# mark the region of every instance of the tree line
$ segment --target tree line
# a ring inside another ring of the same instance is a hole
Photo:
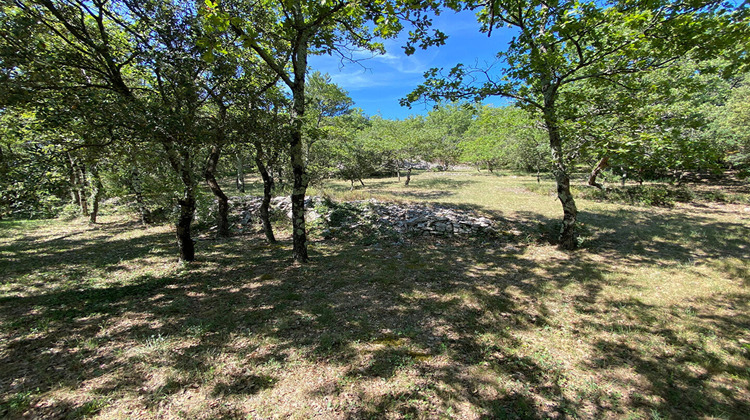
[[[590,165],[592,186],[608,167],[642,180],[697,169],[747,168],[749,162],[747,80],[744,75],[748,41],[747,8],[718,2],[630,1],[607,2],[541,1],[423,2],[383,1],[282,1],[92,0],[13,0],[0,5],[0,172],[3,178],[0,213],[48,217],[67,202],[95,221],[102,196],[130,196],[143,223],[173,218],[181,261],[195,260],[192,226],[202,203],[216,203],[217,235],[229,236],[229,198],[218,181],[233,170],[238,191],[244,190],[244,171],[252,164],[264,183],[261,211],[267,240],[275,241],[268,210],[271,196],[281,187],[292,196],[293,259],[307,261],[304,197],[309,184],[336,176],[361,185],[368,176],[388,173],[407,178],[416,162],[430,162],[442,169],[464,162],[492,171],[501,168],[553,173],[564,215],[559,245],[574,249],[577,211],[569,186],[572,165]],[[441,29],[432,26],[432,16],[453,10],[475,10],[479,31],[489,34],[512,26],[518,35],[498,56],[502,66],[478,68],[458,64],[450,70],[432,69],[402,104],[433,100],[439,104],[429,114],[399,121],[364,115],[329,77],[308,68],[310,54],[335,54],[345,60],[361,49],[383,54],[383,41],[408,29],[405,52],[440,46],[446,39]],[[492,108],[474,102],[494,95],[513,99],[515,106]],[[204,198],[203,182],[211,195]]]

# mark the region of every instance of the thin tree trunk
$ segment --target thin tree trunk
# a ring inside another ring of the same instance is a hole
[[[145,205],[145,201],[143,196],[142,185],[140,177],[140,173],[137,167],[133,166],[131,170],[131,174],[130,185],[132,191],[135,197],[139,213],[141,217],[141,222],[144,226],[151,222],[150,217],[150,213]]]
[[[602,184],[596,182],[597,178],[603,170],[608,167],[609,155],[606,155],[601,158],[593,169],[588,179],[588,185],[593,186],[599,189],[603,188]]]
[[[260,215],[267,241],[272,244],[277,242],[276,241],[275,237],[270,219],[270,203],[274,187],[274,181],[263,161],[264,155],[260,142],[255,142],[256,153],[255,160],[256,165],[263,181],[264,192],[260,208]]]
[[[228,218],[229,207],[228,198],[222,190],[215,177],[216,170],[221,153],[223,140],[219,139],[212,147],[207,159],[204,176],[209,188],[217,199],[218,203],[217,226],[217,237],[230,237]]]
[[[553,101],[545,97],[544,121],[548,132],[551,149],[553,165],[553,170],[557,186],[557,194],[563,208],[563,218],[558,247],[565,250],[571,250],[577,248],[577,243],[575,233],[575,225],[577,217],[577,208],[574,199],[570,190],[570,178],[568,173],[562,148],[562,141],[560,136],[558,123],[554,108]]]
[[[90,222],[96,224],[97,220],[99,208],[99,204],[103,190],[103,184],[102,184],[97,165],[93,163],[90,168],[92,179],[91,209],[90,218]]]
[[[70,177],[69,175],[70,190],[72,203],[79,206],[80,211],[80,200],[75,171],[71,166]]]
[[[285,184],[284,177],[284,171],[282,165],[277,165],[277,174],[275,178],[276,182],[280,188],[283,188]]]
[[[238,152],[236,158],[236,185],[237,191],[241,193],[245,193],[244,172],[244,162],[242,154]]]
[[[404,185],[407,186],[409,185],[411,177],[412,168],[410,166],[407,170],[407,173],[405,183]]]
[[[87,199],[85,191],[85,177],[81,168],[81,166],[73,156],[69,152],[68,154],[69,161],[71,165],[71,181],[73,192],[72,196],[76,203],[78,205],[83,216],[89,216],[87,204]]]
[[[83,216],[89,216],[88,203],[87,199],[86,188],[88,183],[86,179],[85,172],[85,168],[83,164],[77,164],[76,168],[78,172],[77,176],[78,178],[78,185],[79,191],[78,193],[81,210]]]

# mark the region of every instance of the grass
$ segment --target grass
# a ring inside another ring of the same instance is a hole
[[[467,241],[428,238],[359,242],[311,237],[309,265],[291,264],[290,239],[282,234],[280,246],[267,246],[259,235],[198,241],[199,261],[184,268],[177,263],[170,226],[143,228],[124,215],[110,215],[94,226],[82,221],[0,222],[0,417],[18,418],[612,418],[746,418],[750,410],[750,262],[750,214],[741,203],[678,203],[670,209],[579,200],[583,250],[562,253],[549,243],[559,217],[559,205],[546,190],[531,191],[535,178],[466,173],[419,173],[407,189],[393,179],[365,180],[367,187],[350,191],[347,183],[332,183],[317,192],[337,198],[370,198],[450,204],[481,212],[518,235]]]

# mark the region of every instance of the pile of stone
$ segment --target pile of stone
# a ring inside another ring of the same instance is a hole
[[[431,206],[420,204],[401,204],[381,202],[374,199],[341,203],[331,203],[320,197],[308,197],[305,202],[307,223],[319,221],[327,232],[336,229],[352,230],[365,226],[402,234],[448,236],[481,236],[497,234],[497,225],[491,220],[472,212],[444,206]],[[239,212],[241,226],[260,224],[259,210],[261,202],[261,197],[243,196],[231,198],[234,210]],[[271,200],[271,211],[277,215],[283,215],[291,219],[291,199],[287,197],[276,197]],[[346,218],[333,220],[332,215],[341,209],[345,209]]]
[[[378,222],[392,226],[395,231],[402,233],[411,233],[419,235],[484,235],[496,233],[496,225],[492,220],[467,211],[441,206],[431,206],[415,204],[401,205],[389,203],[380,203],[374,200],[370,200],[374,212],[378,217]]]
[[[261,224],[260,211],[262,197],[252,196],[237,196],[229,198],[234,211],[239,213],[241,225]],[[273,197],[270,202],[270,210],[272,214],[281,215],[285,215],[288,219],[292,219],[292,208],[291,197],[287,196]],[[306,197],[305,201],[306,215],[306,221],[312,221],[319,219],[321,216],[314,208],[320,207],[324,200],[317,196],[315,197]]]

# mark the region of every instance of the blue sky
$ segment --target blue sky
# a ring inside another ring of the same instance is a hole
[[[341,57],[315,56],[310,58],[309,63],[312,69],[329,74],[334,82],[349,92],[350,97],[355,101],[355,106],[361,108],[369,115],[381,114],[384,118],[403,119],[410,115],[425,114],[432,105],[414,104],[411,109],[399,106],[398,101],[422,82],[424,72],[434,67],[450,69],[457,63],[484,66],[495,62],[495,54],[504,49],[513,34],[508,30],[494,30],[491,38],[479,32],[479,26],[472,12],[445,12],[433,20],[433,25],[439,28],[449,36],[444,46],[420,50],[410,56],[405,55],[402,48],[403,39],[385,40],[386,54],[373,57],[370,53],[356,54],[356,58],[367,58],[356,63],[342,62]],[[504,99],[499,98],[485,102],[500,105],[507,103]]]

